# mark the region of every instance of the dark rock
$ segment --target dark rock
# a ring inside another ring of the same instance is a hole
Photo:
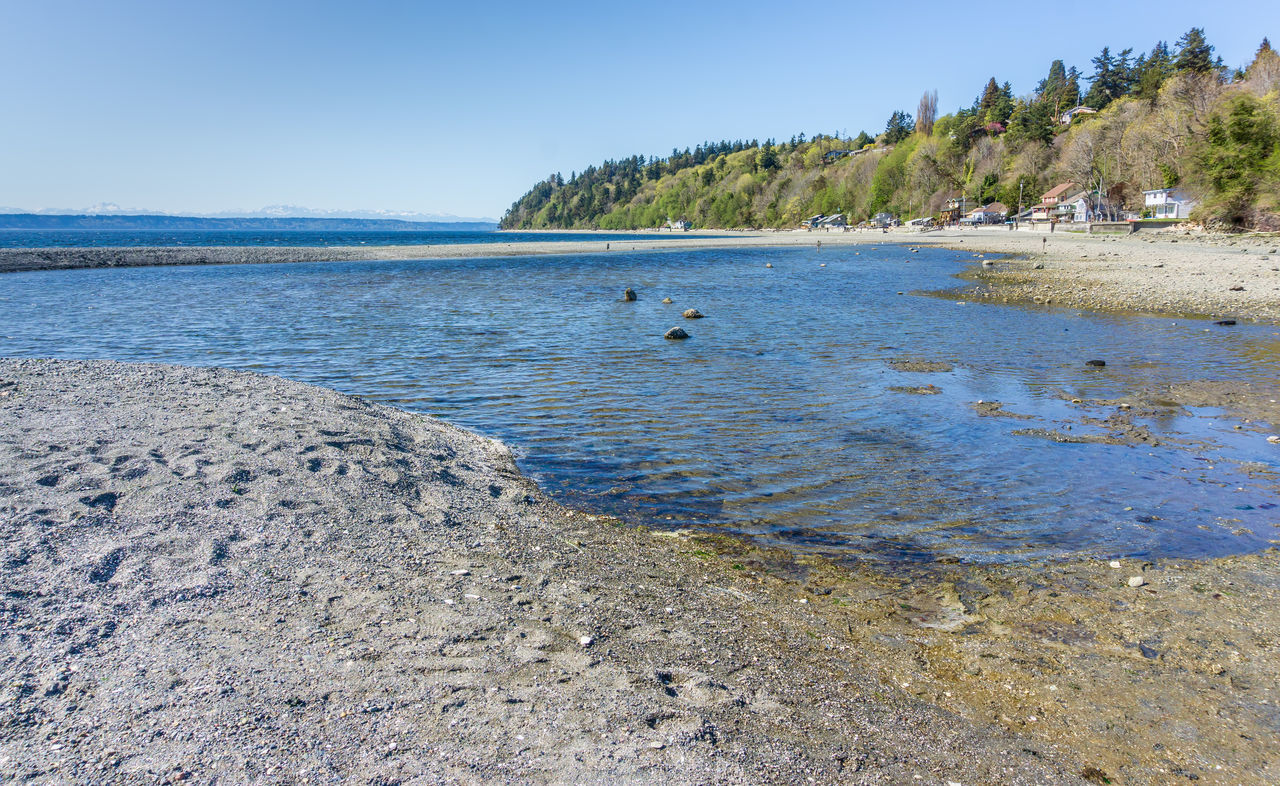
[[[663,335],[665,339],[676,340],[686,339],[690,336],[686,331],[679,327],[673,327]]]
[[[1093,359],[1086,361],[1086,366],[1099,367],[1105,367],[1107,363],[1103,360],[1099,359]]]
[[[630,288],[626,288],[623,295],[623,300],[627,302],[632,302],[637,300],[636,294],[634,290]]]
[[[1221,320],[1214,322],[1215,325],[1222,326],[1233,326],[1237,324],[1237,321],[1232,319],[1228,319],[1226,320]]]
[[[704,317],[704,315],[696,309],[691,308],[684,311],[682,316],[687,319],[700,319]]]
[[[1245,287],[1237,285],[1229,288],[1229,291],[1237,292],[1240,291],[1245,291]]]

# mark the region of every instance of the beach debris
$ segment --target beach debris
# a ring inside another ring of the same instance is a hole
[[[637,296],[634,290],[628,287],[625,290],[623,294],[623,300],[627,302],[632,302],[637,300]]]
[[[674,301],[669,297],[667,297],[662,300],[662,304],[672,304]]]
[[[1241,291],[1245,291],[1245,287],[1238,285],[1236,286],[1229,287],[1229,291],[1237,292]]]
[[[1271,435],[1267,437],[1267,442],[1273,444],[1280,444],[1280,435]]]
[[[578,641],[579,645],[583,648],[587,648],[591,646],[595,641],[594,637],[588,635],[584,635],[580,637],[579,636]]]
[[[1146,583],[1144,577],[1140,575],[1129,577],[1127,583],[1129,587],[1137,588],[1142,586]]]
[[[467,569],[459,569],[451,572],[451,576],[466,576],[470,575],[470,571]]]
[[[1118,569],[1122,567],[1120,560],[1111,560],[1109,563],[1109,567],[1114,569]]]
[[[993,260],[984,259],[981,264],[985,267],[993,267],[995,263]]]
[[[682,316],[687,319],[700,319],[704,317],[704,315],[696,309],[690,308],[683,312]]]
[[[1214,324],[1220,326],[1233,326],[1237,324],[1237,321],[1233,319],[1225,319],[1223,320],[1215,321]]]
[[[680,340],[689,338],[689,335],[686,331],[679,327],[673,327],[664,334],[664,339],[675,340]]]
[[[1103,360],[1099,359],[1091,359],[1086,361],[1085,365],[1093,367],[1105,367],[1107,363]]]

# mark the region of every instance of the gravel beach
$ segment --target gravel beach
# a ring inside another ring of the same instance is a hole
[[[1078,752],[936,705],[879,678],[847,636],[847,621],[817,612],[822,597],[675,538],[557,507],[517,473],[507,448],[438,421],[278,378],[221,370],[93,362],[0,360],[0,518],[5,552],[0,627],[0,779],[47,782],[262,782],[1067,783],[1090,771]]]

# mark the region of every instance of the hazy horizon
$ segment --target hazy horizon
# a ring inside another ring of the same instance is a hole
[[[880,7],[856,11],[790,11],[755,0],[700,5],[656,3],[640,11],[582,3],[557,4],[553,10],[499,1],[481,15],[462,8],[395,3],[363,8],[335,2],[179,4],[134,0],[107,5],[74,0],[0,6],[0,74],[10,121],[0,127],[0,203],[33,209],[110,202],[178,215],[215,215],[246,205],[288,205],[318,211],[393,211],[497,218],[536,181],[632,154],[664,156],[707,140],[787,138],[797,134],[879,132],[894,109],[913,112],[921,92],[937,89],[940,114],[970,104],[989,78],[1011,82],[1016,95],[1030,93],[1055,58],[1088,74],[1101,47],[1147,51],[1158,41],[1173,43],[1192,26],[1201,27],[1229,67],[1248,63],[1263,36],[1280,31],[1280,9],[1228,0],[1212,9],[1183,0],[1159,8],[1113,5],[1102,18],[1033,5],[1009,14],[957,12],[954,4],[922,3],[903,13]]]

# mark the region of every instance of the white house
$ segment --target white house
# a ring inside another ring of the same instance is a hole
[[[1153,218],[1178,219],[1189,218],[1191,210],[1197,205],[1186,193],[1178,189],[1157,189],[1143,191],[1145,207],[1150,210]]]
[[[843,230],[847,223],[843,214],[836,214],[831,216],[827,216],[819,220],[816,226],[827,230],[838,229]]]
[[[1068,125],[1078,116],[1089,114],[1096,114],[1097,110],[1091,108],[1083,105],[1079,105],[1063,113],[1060,118],[1061,125]]]

